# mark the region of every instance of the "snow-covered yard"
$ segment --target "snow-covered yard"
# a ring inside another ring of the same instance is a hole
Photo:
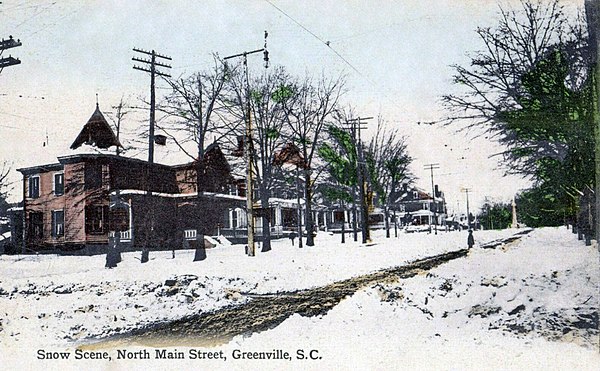
[[[220,360],[199,360],[155,361],[165,367],[181,369],[191,366],[229,369],[242,368],[382,369],[445,368],[453,369],[520,368],[524,365],[540,368],[574,367],[597,369],[598,345],[599,257],[595,246],[587,247],[565,228],[543,228],[524,236],[521,240],[493,249],[474,248],[468,255],[408,279],[373,285],[344,300],[325,315],[306,318],[295,314],[274,329],[246,337],[237,337],[229,343],[208,351],[222,351],[230,356],[227,362]],[[241,305],[250,299],[246,294],[263,294],[298,290],[318,286],[465,247],[467,233],[402,234],[397,238],[385,239],[378,230],[370,247],[351,241],[341,246],[339,235],[318,234],[317,246],[299,249],[286,240],[274,242],[272,251],[250,258],[243,255],[243,246],[220,247],[208,251],[208,260],[193,263],[193,251],[177,251],[173,260],[170,252],[151,253],[151,261],[140,265],[138,253],[127,253],[117,268],[104,269],[104,256],[87,257],[53,256],[0,256],[0,357],[11,362],[33,362],[31,367],[66,368],[64,363],[36,360],[38,348],[57,352],[75,348],[82,339],[119,333],[148,324],[175,319],[191,314],[208,312],[231,305]],[[286,349],[295,356],[298,348],[318,349],[321,359],[309,361],[247,361],[230,359],[234,349],[268,352],[274,349]],[[145,367],[141,361],[114,360],[109,364],[96,361],[85,365],[97,368]],[[514,230],[476,232],[477,244],[512,235]],[[81,368],[84,363],[67,363],[66,367]]]

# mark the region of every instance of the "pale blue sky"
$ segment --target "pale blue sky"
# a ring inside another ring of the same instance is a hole
[[[347,74],[349,92],[344,101],[355,105],[361,115],[376,116],[380,113],[409,137],[409,150],[416,159],[413,168],[424,188],[430,189],[429,177],[423,170],[423,165],[430,162],[440,162],[438,182],[446,193],[451,207],[464,204],[460,187],[472,187],[474,205],[487,196],[507,199],[527,184],[515,178],[502,179],[502,171],[495,171],[497,160],[487,158],[499,148],[482,139],[471,141],[451,129],[415,124],[438,119],[444,114],[439,104],[439,96],[452,90],[450,64],[467,62],[465,53],[480,47],[474,31],[477,26],[495,25],[497,2],[489,0],[358,1],[271,1],[316,36],[312,35],[285,16],[266,0],[196,1],[43,1],[2,0],[0,8],[0,36],[12,35],[22,40],[24,46],[4,52],[21,58],[23,64],[4,69],[0,76],[0,160],[7,159],[17,168],[53,161],[57,155],[67,154],[69,145],[95,108],[96,92],[100,97],[100,108],[109,112],[123,94],[135,103],[135,97],[148,95],[148,76],[132,69],[133,47],[156,50],[173,58],[171,74],[175,76],[206,68],[212,64],[211,52],[224,56],[262,47],[264,29],[269,31],[269,48],[272,65],[284,65],[293,74],[309,73],[332,75]],[[258,55],[250,64],[252,71],[260,71],[262,60]],[[568,7],[580,6],[583,1],[564,1]],[[41,147],[47,130],[50,146]],[[357,70],[350,67],[330,49],[335,50]],[[21,198],[18,185],[15,198]],[[124,125],[137,126],[136,121]]]

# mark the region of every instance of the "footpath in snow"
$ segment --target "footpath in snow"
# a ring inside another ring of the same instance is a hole
[[[585,368],[598,362],[598,254],[595,247],[586,247],[564,228],[546,228],[534,231],[517,242],[493,249],[474,248],[467,257],[444,264],[424,274],[394,283],[374,284],[340,303],[324,316],[312,317],[292,316],[273,330],[235,339],[228,344],[210,350],[223,350],[229,361],[203,361],[206,367],[229,369],[268,368],[354,369],[356,365],[377,369],[420,368],[481,369],[483,364],[492,367],[561,365]],[[445,252],[465,248],[466,233],[442,232],[437,235],[419,234],[401,234],[398,239],[375,234],[376,245],[366,246],[351,242],[341,246],[338,235],[319,234],[316,247],[293,248],[288,240],[274,242],[273,251],[250,258],[243,255],[243,245],[209,249],[207,261],[192,263],[193,251],[177,251],[175,259],[170,258],[170,252],[152,253],[150,262],[140,265],[138,253],[124,254],[124,260],[116,269],[104,269],[104,257],[0,256],[0,354],[14,363],[16,354],[34,364],[60,368],[84,365],[75,363],[62,364],[36,360],[36,349],[72,350],[80,340],[95,336],[106,336],[160,321],[168,321],[191,314],[204,313],[251,300],[245,294],[262,294],[296,290],[319,286]],[[232,359],[232,350],[243,349],[263,352],[284,348],[296,357],[296,349],[318,349],[320,359],[309,361],[245,361]],[[477,245],[514,234],[515,230],[476,232]],[[186,358],[161,365],[178,369],[198,363]],[[141,367],[140,361],[113,360],[113,366]],[[104,368],[106,364],[93,362],[85,366]],[[489,354],[484,364],[480,363],[483,354]]]

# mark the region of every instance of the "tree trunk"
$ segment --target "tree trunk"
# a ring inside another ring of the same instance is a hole
[[[395,208],[393,213],[394,217],[394,226],[395,238],[399,237],[398,236],[398,231],[397,224],[398,224],[396,212]]]
[[[312,209],[310,175],[310,169],[305,169],[305,202],[306,206],[305,215],[305,223],[307,231],[306,246],[314,246],[313,228],[314,228],[313,224],[312,215]]]
[[[346,212],[344,203],[343,200],[341,204],[342,208],[343,216],[341,230],[342,237],[341,238],[341,243],[344,244],[345,242],[345,226]]]
[[[391,238],[390,233],[389,216],[389,212],[388,208],[384,206],[384,218],[386,233],[386,238]]]
[[[109,237],[109,244],[106,259],[105,268],[112,268],[116,267],[121,260],[119,249],[120,239],[120,232],[116,231],[114,237]]]
[[[271,250],[271,242],[270,225],[270,221],[266,214],[262,215],[262,247],[261,252],[266,252]],[[260,191],[261,195],[261,206],[264,213],[266,213],[269,209],[269,191],[266,187],[262,186]]]
[[[205,260],[207,256],[206,251],[204,239],[204,233],[202,233],[198,232],[196,241],[197,243],[196,250],[195,248],[194,262],[199,261]]]
[[[203,149],[199,149],[199,156],[197,160],[197,165],[196,182],[197,188],[196,211],[196,227],[197,231],[196,238],[196,244],[194,262],[204,260],[207,258],[204,240],[204,236],[206,232],[205,213],[203,201],[201,198],[201,193],[205,189]]]
[[[353,198],[352,215],[353,221],[352,219],[353,236],[353,240],[356,242],[358,239],[357,235],[358,231],[358,219],[357,214],[356,193],[356,188],[354,185],[353,190]]]
[[[302,226],[302,214],[300,202],[301,198],[300,183],[300,169],[298,166],[296,169],[296,183],[297,205],[297,231],[299,242],[299,248],[303,248],[302,237],[303,239]]]

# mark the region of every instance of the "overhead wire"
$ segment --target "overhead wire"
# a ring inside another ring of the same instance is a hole
[[[330,42],[324,40],[291,16],[282,9],[274,4],[269,0],[264,0],[282,14],[315,38],[326,46],[339,58],[348,66],[360,76],[368,81],[370,84],[375,85],[375,83],[367,76],[360,71],[351,63],[343,56],[336,50],[332,47]]]

